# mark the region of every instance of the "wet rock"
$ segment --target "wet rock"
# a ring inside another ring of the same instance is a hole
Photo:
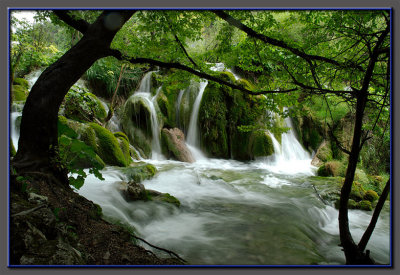
[[[164,146],[164,151],[168,151],[165,153],[172,158],[183,162],[187,162],[191,163],[195,161],[190,151],[186,145],[184,133],[180,129],[176,128],[168,129],[164,128],[162,131],[162,137],[163,143],[167,146]]]

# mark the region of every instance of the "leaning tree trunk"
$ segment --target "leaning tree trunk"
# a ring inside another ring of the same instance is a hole
[[[32,88],[26,102],[23,110],[20,131],[20,138],[18,144],[18,151],[13,161],[13,167],[19,172],[41,172],[50,173],[60,180],[65,181],[67,178],[67,171],[58,164],[58,137],[57,128],[59,107],[70,88],[96,60],[106,56],[112,41],[115,35],[125,22],[130,18],[134,11],[107,11],[102,13],[93,24],[87,25],[84,29],[84,35],[81,40],[58,60],[43,72]]]
[[[374,264],[374,262],[369,256],[369,252],[364,253],[364,248],[356,244],[353,239],[350,231],[348,215],[348,203],[359,156],[363,142],[361,143],[362,127],[364,112],[368,98],[368,93],[369,85],[371,81],[376,62],[380,53],[380,48],[384,40],[390,31],[389,23],[386,28],[381,34],[372,52],[371,56],[363,81],[361,90],[358,91],[357,98],[355,123],[353,135],[353,139],[346,172],[344,183],[341,190],[339,213],[339,227],[340,239],[346,259],[346,264],[355,265],[363,265]],[[363,240],[363,242],[367,242],[369,240]]]

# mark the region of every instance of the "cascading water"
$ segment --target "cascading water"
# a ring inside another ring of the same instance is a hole
[[[192,114],[191,112],[190,122],[186,139],[186,142],[187,146],[191,152],[195,160],[201,160],[205,159],[205,157],[201,151],[200,148],[200,138],[198,130],[198,116],[201,102],[204,91],[208,83],[208,81],[204,80],[200,82],[199,94],[198,92],[198,94],[192,108]]]
[[[193,105],[188,131],[187,138],[186,140],[188,144],[193,146],[197,148],[199,148],[200,145],[198,127],[198,116],[201,102],[204,91],[208,83],[208,81],[201,81],[200,83],[200,87],[199,92]]]
[[[180,90],[176,104],[176,120],[178,127],[182,127],[180,120],[180,107],[183,95],[184,95],[185,91],[186,90]]]
[[[156,99],[162,87],[159,87],[157,91],[155,96],[151,97],[151,76],[154,71],[149,71],[151,72],[146,73],[141,82],[139,88],[131,97],[134,98],[141,98],[148,108],[150,112],[150,117],[152,136],[152,159],[160,160],[164,159],[161,152],[160,135],[160,129],[156,110],[155,106],[156,104]]]

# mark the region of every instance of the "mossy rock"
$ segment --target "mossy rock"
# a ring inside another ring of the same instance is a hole
[[[236,79],[232,73],[228,71],[221,71],[223,72],[219,72],[219,78],[225,81],[235,84],[236,80]]]
[[[125,134],[124,136],[120,135],[124,133],[118,133],[116,136],[114,133],[114,135],[117,139],[119,143],[119,145],[122,151],[127,164],[130,164],[132,160],[131,159],[130,147],[128,139]]]
[[[270,136],[266,132],[260,131],[256,131],[251,135],[250,142],[250,151],[253,158],[255,158],[264,156],[268,156],[273,155],[274,151],[272,140]]]
[[[28,89],[21,85],[12,85],[12,100],[15,101],[25,101],[27,97],[29,92]]]
[[[350,193],[350,198],[358,202],[362,200],[363,200],[365,193],[366,193],[361,184],[357,182],[353,182],[352,189]]]
[[[104,107],[98,98],[87,90],[76,86],[73,86],[69,91],[66,96],[64,102],[64,114],[67,118],[83,122],[92,122],[96,119],[101,121],[108,115]]]
[[[177,198],[173,196],[168,193],[161,193],[157,191],[151,190],[146,190],[147,198],[147,200],[154,201],[158,201],[172,204],[176,206],[176,207],[180,207],[181,203],[180,202]]]
[[[359,182],[364,185],[366,185],[370,183],[370,181],[367,175],[364,171],[364,170],[357,168],[355,172],[354,180]]]
[[[151,110],[147,99],[140,96],[136,96],[132,95],[126,102],[123,108],[122,117],[122,125],[125,132],[127,133],[129,138],[133,138],[129,134],[125,129],[133,128],[137,128],[141,130],[144,135],[148,138],[152,138],[151,112]],[[161,128],[163,125],[163,117],[156,103],[154,107],[155,107],[157,115],[157,119]]]
[[[351,209],[358,209],[359,205],[358,204],[355,200],[351,199],[349,199],[348,204],[348,208]]]
[[[201,103],[199,113],[199,125],[201,136],[201,144],[203,149],[211,156],[219,158],[229,158],[228,138],[227,129],[227,108],[224,93],[215,83],[210,82],[205,89]]]
[[[372,211],[373,208],[371,202],[367,200],[364,200],[360,201],[358,205],[359,205],[359,209],[366,211]]]
[[[157,171],[157,170],[154,165],[143,163],[132,163],[129,167],[119,168],[121,172],[123,172],[126,176],[129,181],[133,181],[137,183],[139,183],[145,180],[153,178]]]
[[[368,201],[373,202],[377,200],[378,200],[379,196],[376,191],[371,190],[367,190],[363,198],[363,199]]]
[[[26,79],[22,78],[14,78],[13,83],[13,85],[19,85],[23,87],[28,90],[29,90],[29,83]]]
[[[95,148],[96,152],[103,160],[106,164],[120,166],[128,166],[131,161],[130,157],[127,157],[126,152],[124,153],[120,146],[118,139],[108,130],[101,126],[95,123],[89,123],[89,126],[94,130],[96,138],[95,139],[96,146]],[[93,137],[89,135],[89,145],[93,142],[92,139]],[[129,144],[127,151],[129,155]]]
[[[330,142],[326,142],[321,144],[322,146],[319,147],[316,154],[316,157],[322,161],[325,162],[332,160],[332,155],[331,144]]]
[[[331,161],[327,162],[321,166],[319,168],[317,171],[317,175],[320,176],[328,177],[333,176],[331,177],[343,176],[344,174],[344,168],[345,170],[343,163],[339,161]]]

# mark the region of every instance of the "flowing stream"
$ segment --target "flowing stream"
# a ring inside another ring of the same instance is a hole
[[[155,156],[159,151],[159,129],[154,103],[156,97],[150,97],[150,74],[146,81],[142,81],[139,90],[133,95],[144,99],[151,111],[151,119],[153,134],[153,158],[140,160],[156,165],[158,172],[155,177],[143,182],[146,188],[170,194],[179,199],[182,205],[178,208],[168,203],[138,201],[126,202],[120,193],[118,181],[127,180],[121,169],[107,166],[102,172],[105,181],[100,181],[91,174],[87,177],[84,185],[78,193],[100,205],[106,218],[135,228],[138,235],[154,245],[172,250],[193,265],[336,265],[345,263],[344,255],[339,246],[338,219],[338,212],[334,207],[322,203],[312,186],[324,191],[335,179],[314,177],[316,167],[311,166],[311,157],[301,146],[292,130],[282,135],[281,145],[270,133],[276,153],[272,157],[249,162],[205,158],[196,147],[198,143],[196,104],[200,106],[201,94],[197,97],[192,112],[189,144],[196,145],[189,148],[198,154],[194,163],[185,163],[168,160]],[[386,204],[367,247],[371,252],[372,257],[380,263],[388,264],[390,260],[390,210]],[[371,213],[359,210],[349,210],[349,216],[351,231],[356,242],[360,239],[371,218]],[[18,145],[18,130],[15,126],[20,112],[14,110],[11,114],[11,136],[14,146]],[[146,247],[161,256],[168,256],[158,250]],[[287,118],[286,125],[291,128],[291,121]],[[202,82],[203,93],[207,82]]]

